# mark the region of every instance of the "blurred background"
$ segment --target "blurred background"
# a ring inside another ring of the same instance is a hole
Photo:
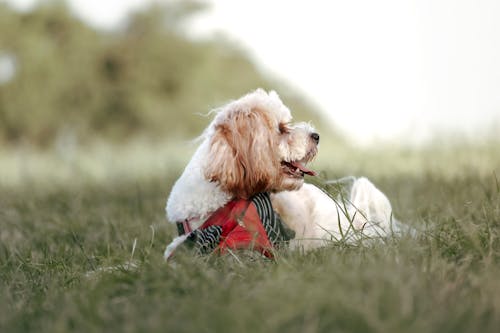
[[[123,0],[0,0],[0,332],[261,332],[499,332],[500,320],[500,0],[491,0]],[[168,268],[161,254],[177,233],[175,225],[166,222],[164,207],[171,188],[197,147],[195,139],[211,120],[208,111],[259,87],[276,90],[298,121],[311,121],[322,135],[318,155],[310,167],[318,172],[318,177],[305,177],[335,197],[341,184],[327,181],[350,176],[367,176],[390,199],[395,218],[416,228],[416,236],[349,244],[343,240],[303,255],[301,251],[278,250],[276,264],[245,255],[195,257],[182,252]]]
[[[206,115],[209,110],[258,87],[276,90],[293,112],[295,120],[312,122],[322,133],[322,152],[318,158],[321,167],[333,166],[340,157],[354,161],[341,172],[356,173],[359,160],[366,164],[367,155],[403,149],[399,160],[393,156],[391,168],[418,168],[419,164],[408,157],[416,151],[444,144],[477,146],[499,142],[500,123],[500,3],[494,0],[434,1],[361,0],[351,1],[250,1],[210,0],[203,1],[77,0],[58,1],[28,0],[0,0],[0,183],[7,184],[34,179],[74,179],[75,172],[82,172],[98,180],[129,175],[163,173],[181,168],[194,148],[187,141],[197,136],[210,120]]]

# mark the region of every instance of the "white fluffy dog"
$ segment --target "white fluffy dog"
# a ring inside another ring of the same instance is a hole
[[[247,199],[258,193],[269,192],[274,210],[280,215],[284,223],[295,232],[295,238],[290,242],[291,246],[308,249],[324,245],[333,240],[341,239],[350,241],[358,237],[386,236],[393,228],[391,205],[387,197],[365,178],[353,179],[344,200],[333,198],[314,185],[304,183],[304,174],[315,175],[306,165],[316,156],[319,136],[311,126],[305,123],[292,124],[291,112],[282,102],[276,92],[258,89],[216,110],[215,118],[201,136],[202,142],[182,174],[173,187],[168,199],[166,209],[168,220],[173,223],[183,224],[187,230],[194,230],[201,226],[210,215],[233,199]],[[169,256],[178,244],[184,241],[185,237],[180,236],[166,249],[165,256]]]

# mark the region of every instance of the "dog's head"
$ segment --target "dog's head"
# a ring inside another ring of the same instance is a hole
[[[235,197],[246,199],[259,192],[270,191],[296,190],[302,186],[304,174],[314,175],[313,171],[305,166],[316,156],[319,136],[310,125],[303,123],[295,124],[291,123],[292,118],[289,110],[282,102],[277,94],[273,91],[268,94],[263,90],[259,89],[218,109],[216,117],[206,132],[209,142],[209,150],[205,160],[204,173],[207,180],[218,183],[221,188]]]

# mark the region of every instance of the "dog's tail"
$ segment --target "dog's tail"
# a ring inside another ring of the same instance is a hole
[[[164,254],[164,259],[167,260],[170,258],[178,246],[180,245],[188,238],[189,234],[184,234],[173,239],[173,241],[167,246],[165,251]]]

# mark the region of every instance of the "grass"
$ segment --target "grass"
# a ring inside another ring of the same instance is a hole
[[[368,175],[393,201],[396,217],[422,230],[417,238],[391,239],[385,242],[363,246],[337,244],[305,254],[282,250],[273,261],[242,254],[224,257],[194,257],[186,252],[179,252],[173,265],[163,263],[162,253],[175,231],[164,221],[164,202],[186,156],[177,156],[175,161],[162,160],[155,154],[148,160],[141,154],[141,173],[134,168],[133,154],[120,151],[103,155],[110,164],[72,162],[29,153],[24,161],[31,161],[19,179],[8,175],[18,175],[16,157],[9,153],[0,154],[0,161],[5,162],[0,189],[0,332],[97,332],[372,332],[497,332],[500,325],[500,155],[494,145],[477,147],[420,150],[338,151],[333,155],[322,151],[315,168],[323,171],[322,178],[339,177],[351,173]],[[117,156],[130,160],[130,164],[122,163]],[[30,175],[28,182],[22,180],[25,175]]]

